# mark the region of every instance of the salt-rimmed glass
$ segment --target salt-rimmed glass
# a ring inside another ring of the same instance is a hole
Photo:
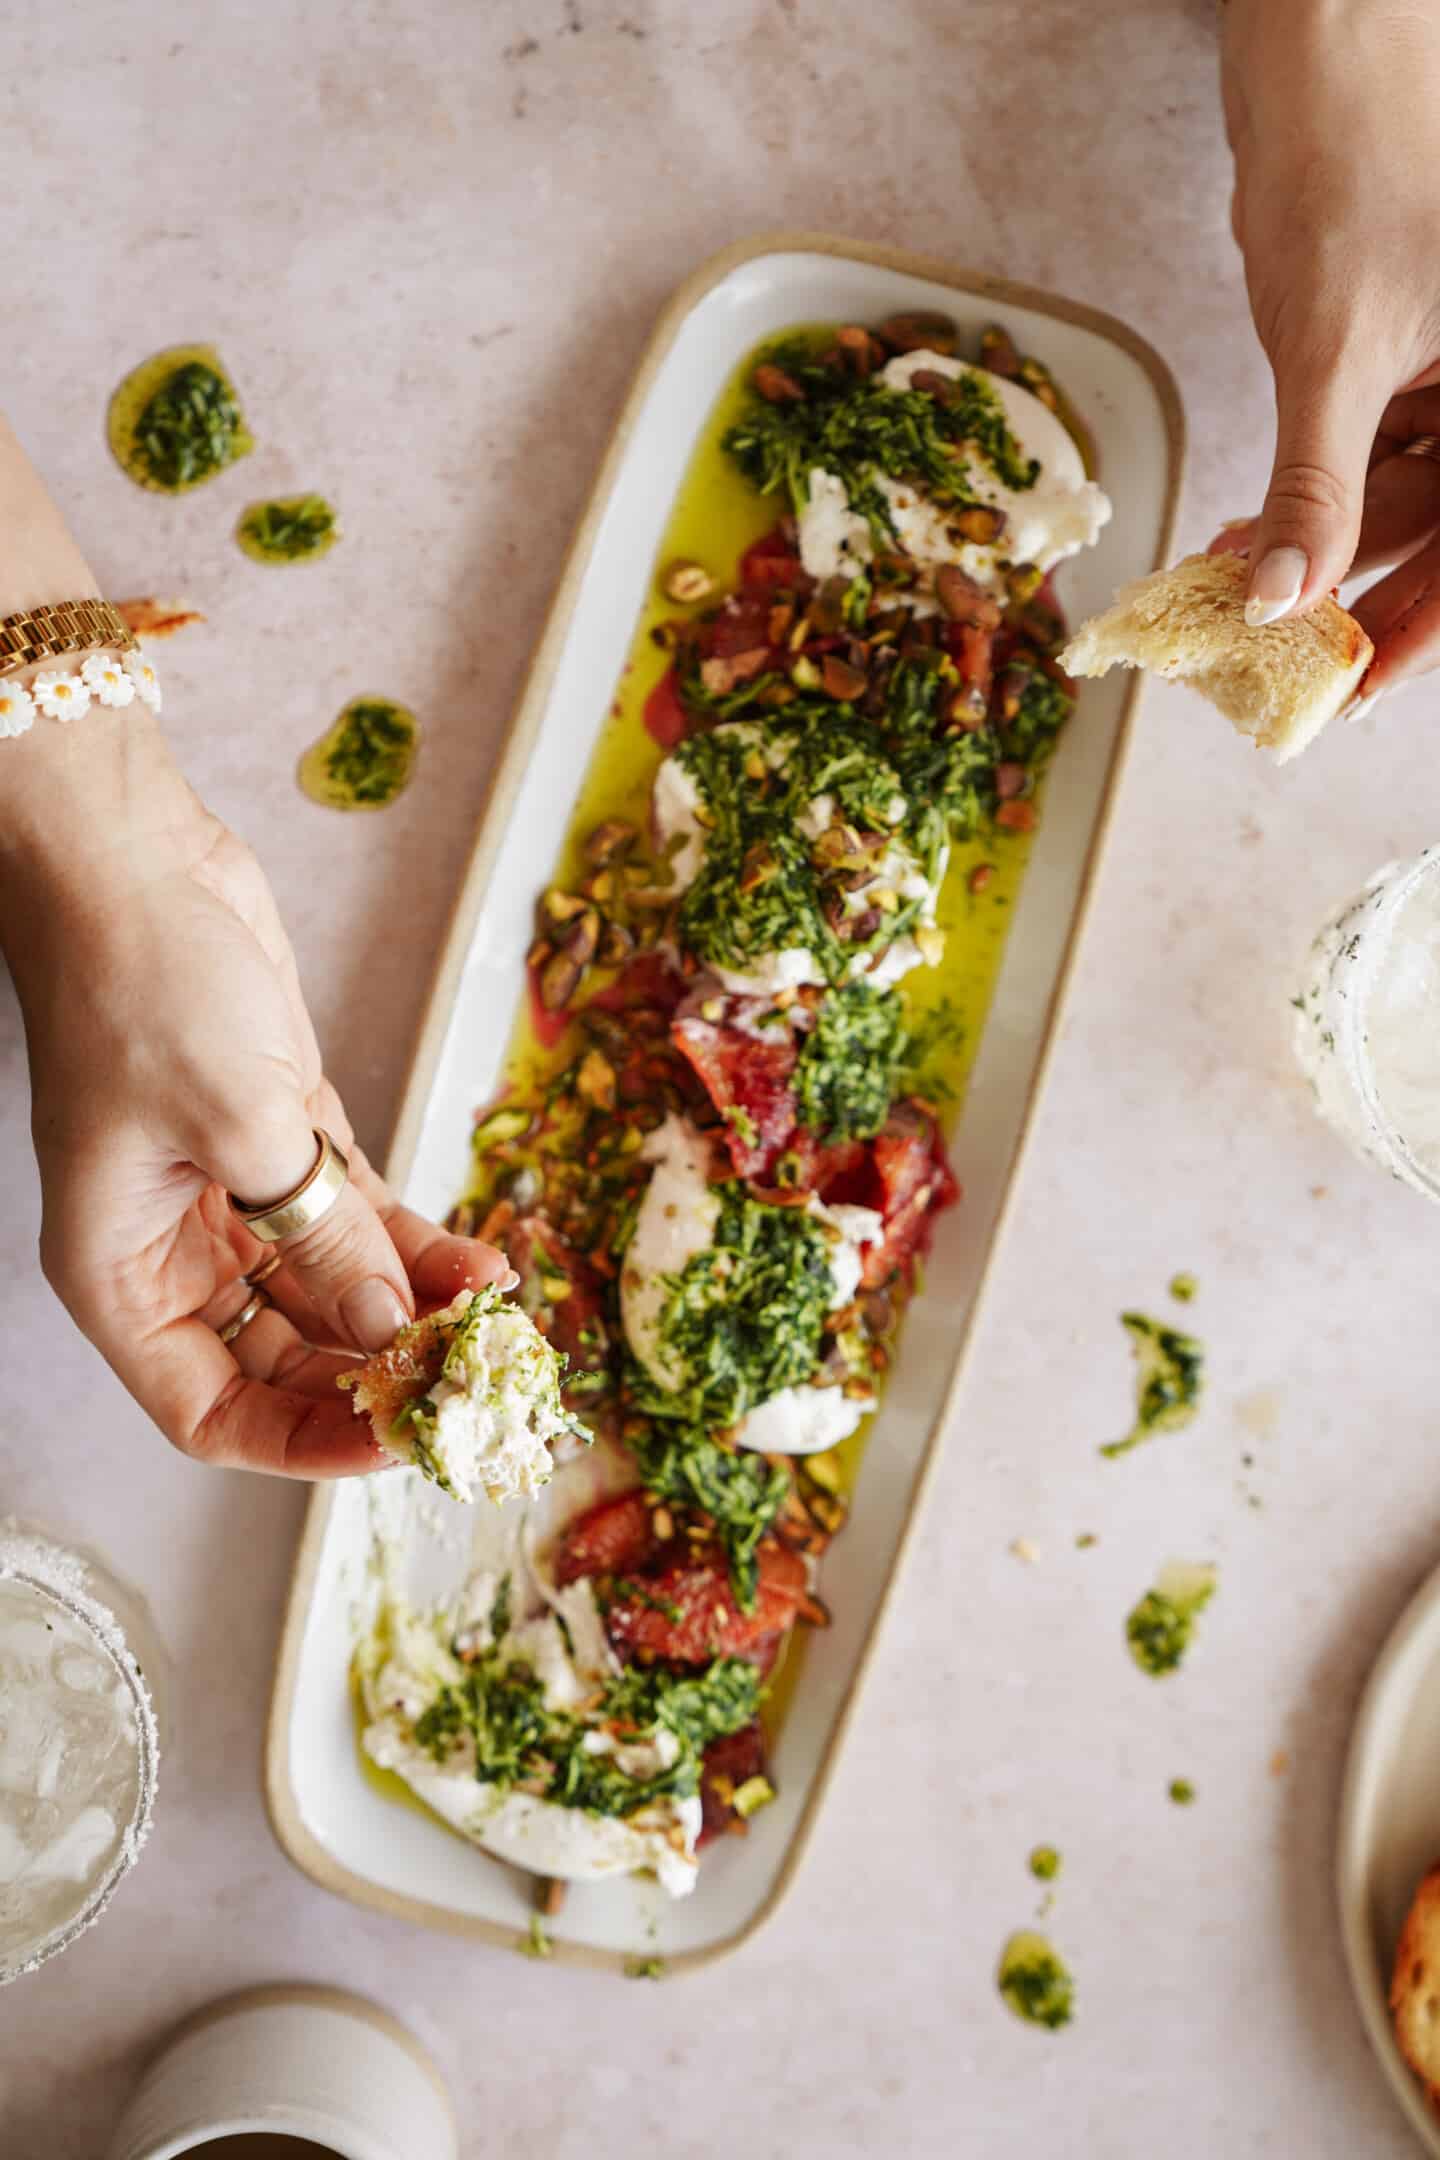
[[[29,1527],[0,1520],[0,1985],[31,1971],[66,1947],[98,1918],[137,1859],[149,1831],[158,1774],[160,1739],[151,1687],[160,1658],[143,1605],[91,1556],[64,1548]]]
[[[1299,993],[1294,999],[1296,1056],[1311,1081],[1319,1111],[1355,1151],[1432,1200],[1440,1200],[1440,1150],[1422,1152],[1418,1131],[1397,1113],[1397,1104],[1420,1094],[1434,1099],[1440,1116],[1440,954],[1435,939],[1406,938],[1401,916],[1412,905],[1430,909],[1440,923],[1440,847],[1433,847],[1414,858],[1384,866],[1322,926],[1313,943]],[[1379,995],[1391,992],[1397,969],[1407,964],[1414,970],[1403,1018],[1409,1020],[1414,1055],[1390,1072],[1372,1037]]]

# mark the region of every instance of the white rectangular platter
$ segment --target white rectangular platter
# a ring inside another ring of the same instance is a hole
[[[1176,387],[1160,358],[1118,321],[1040,292],[903,255],[807,235],[778,235],[736,247],[703,267],[666,309],[640,368],[574,543],[506,746],[442,958],[399,1118],[389,1172],[412,1207],[442,1218],[465,1186],[472,1115],[495,1091],[513,1014],[521,1002],[535,895],[549,874],[634,632],[676,491],[712,406],[740,359],[762,340],[800,322],[876,319],[905,308],[945,309],[971,332],[996,319],[1052,369],[1090,428],[1115,515],[1096,549],[1063,567],[1059,588],[1072,622],[1167,558],[1183,454],[1183,424]],[[627,1956],[661,1957],[671,1972],[735,1946],[774,1908],[798,1861],[836,1753],[960,1378],[980,1292],[1002,1223],[1100,845],[1136,690],[1135,677],[1117,676],[1087,688],[1048,778],[1044,813],[951,1155],[964,1203],[940,1218],[923,1294],[910,1309],[899,1357],[865,1451],[849,1527],[826,1557],[822,1585],[835,1624],[806,1642],[803,1671],[773,1753],[779,1799],[755,1818],[746,1839],[724,1839],[706,1854],[695,1894],[674,1903],[645,1881],[572,1888],[552,1931],[556,1956],[619,1967]],[[347,1687],[354,1609],[364,1589],[374,1495],[356,1481],[315,1489],[299,1554],[272,1707],[265,1777],[279,1842],[301,1868],[335,1892],[424,1923],[512,1946],[530,1919],[532,1884],[421,1813],[388,1800],[361,1773]],[[383,1480],[414,1530],[406,1561],[412,1586],[431,1597],[449,1588],[463,1555],[425,1530],[437,1503],[415,1507],[411,1472]]]

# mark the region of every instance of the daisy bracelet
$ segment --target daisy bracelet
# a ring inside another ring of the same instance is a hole
[[[40,670],[26,687],[12,677],[0,676],[0,738],[18,737],[28,731],[40,715],[64,722],[80,719],[94,702],[106,708],[124,709],[137,699],[155,713],[161,710],[162,696],[154,668],[138,649],[118,655],[103,650],[89,655],[70,669],[58,665]]]

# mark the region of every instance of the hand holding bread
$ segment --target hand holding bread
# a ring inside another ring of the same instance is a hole
[[[1364,691],[1373,696],[1440,663],[1440,469],[1429,456],[1400,454],[1440,435],[1440,323],[1433,241],[1440,201],[1440,10],[1373,0],[1230,0],[1221,15],[1225,117],[1235,160],[1232,224],[1243,257],[1254,323],[1275,377],[1275,458],[1263,509],[1250,527],[1216,542],[1247,551],[1251,623],[1267,624],[1322,605],[1324,596],[1357,571],[1400,563],[1355,604],[1355,617],[1376,648]]]
[[[1370,664],[1374,647],[1357,621],[1329,596],[1308,612],[1257,628],[1246,619],[1247,563],[1233,552],[1193,556],[1122,589],[1112,607],[1082,625],[1060,656],[1060,664],[1073,677],[1100,677],[1116,665],[1143,669],[1194,688],[1280,764],[1302,751],[1334,716],[1352,702]]]

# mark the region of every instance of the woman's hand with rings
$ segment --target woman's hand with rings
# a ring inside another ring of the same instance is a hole
[[[1244,259],[1252,313],[1275,378],[1278,435],[1267,497],[1259,517],[1219,535],[1214,545],[1250,553],[1251,621],[1260,624],[1312,605],[1352,573],[1400,562],[1353,607],[1377,650],[1361,692],[1368,698],[1440,662],[1440,470],[1429,456],[1400,454],[1440,430],[1440,280],[1433,247],[1440,208],[1440,10],[1395,0],[1228,0],[1223,27],[1225,111],[1236,166],[1232,222]]]
[[[334,1380],[356,1354],[382,1348],[416,1311],[508,1275],[502,1254],[449,1234],[399,1205],[361,1153],[322,1066],[291,953],[266,882],[251,854],[191,800],[191,809],[162,832],[127,832],[123,846],[79,860],[73,873],[27,899],[8,865],[7,921],[24,916],[25,935],[6,940],[25,1015],[32,1075],[34,1132],[43,1188],[42,1260],[53,1287],[138,1401],[178,1448],[202,1461],[315,1477],[374,1469],[381,1455]],[[309,1222],[276,1244],[254,1235],[229,1195],[263,1207],[294,1193],[316,1167],[318,1130],[348,1157],[348,1173]]]

